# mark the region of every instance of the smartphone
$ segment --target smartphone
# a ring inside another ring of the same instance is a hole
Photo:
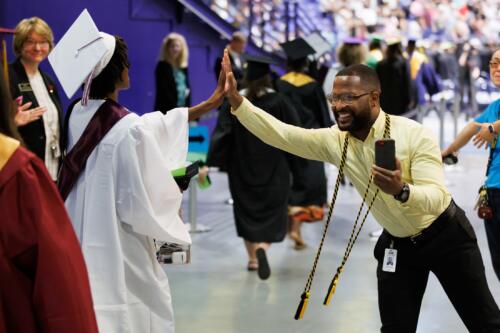
[[[385,169],[392,170],[396,170],[395,146],[395,141],[392,139],[382,139],[375,142],[375,164],[380,167]]]

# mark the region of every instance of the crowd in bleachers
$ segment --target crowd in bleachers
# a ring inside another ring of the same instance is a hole
[[[372,1],[368,0],[341,1],[321,0],[321,10],[326,14],[332,15],[335,19],[337,28],[340,35],[354,34],[360,36],[376,31],[387,35],[404,34],[420,37],[459,42],[473,38],[477,38],[484,43],[490,43],[498,40],[498,34],[500,30],[500,25],[497,20],[500,2],[496,0],[475,1],[423,0],[410,1],[406,0],[399,1],[391,0]]]
[[[459,93],[462,97],[462,107],[471,105],[473,114],[491,101],[491,86],[488,82],[488,61],[499,40],[500,24],[496,19],[500,13],[500,0],[475,1],[427,0],[355,0],[351,1],[315,0],[302,1],[264,0],[245,1],[227,0],[205,0],[212,10],[239,29],[245,32],[257,46],[269,52],[281,52],[280,43],[286,41],[286,25],[290,24],[288,31],[292,31],[290,39],[298,35],[303,36],[312,31],[319,30],[324,38],[332,45],[332,52],[324,56],[322,60],[342,63],[337,56],[339,48],[345,39],[354,36],[365,42],[367,47],[374,34],[386,40],[402,39],[404,45],[407,40],[415,40],[417,49],[426,55],[426,60],[439,75],[445,89]],[[298,7],[297,13],[298,17],[297,27],[294,26],[295,3]],[[287,2],[289,6],[289,17],[291,21],[286,20],[285,9]],[[477,96],[478,101],[472,98],[472,94]],[[314,22],[314,27],[310,27],[310,22]]]

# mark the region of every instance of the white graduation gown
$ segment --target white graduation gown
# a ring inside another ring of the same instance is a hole
[[[165,333],[174,332],[174,322],[169,285],[166,275],[156,259],[153,239],[181,244],[191,244],[191,238],[178,214],[182,198],[181,192],[169,171],[185,163],[188,143],[188,108],[170,110],[166,115],[159,112],[150,113],[140,117],[133,113],[122,118],[106,135],[89,157],[85,168],[65,202],[68,211],[81,244],[89,275],[95,309],[100,333]],[[92,117],[104,100],[90,100],[86,107],[76,104],[69,122],[68,152],[77,141]]]

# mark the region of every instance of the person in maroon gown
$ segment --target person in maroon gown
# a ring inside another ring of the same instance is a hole
[[[13,123],[12,101],[6,88],[4,80],[0,79],[0,332],[16,333],[49,332],[93,333],[98,331],[92,302],[86,267],[81,250],[63,203],[56,187],[42,161],[22,146],[21,140]]]

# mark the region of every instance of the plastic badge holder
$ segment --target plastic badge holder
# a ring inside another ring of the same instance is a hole
[[[196,176],[198,174],[199,168],[199,162],[197,161],[185,167],[184,167],[174,170],[171,172],[174,179],[178,185],[181,190],[182,191],[186,191],[189,186],[192,177]]]

